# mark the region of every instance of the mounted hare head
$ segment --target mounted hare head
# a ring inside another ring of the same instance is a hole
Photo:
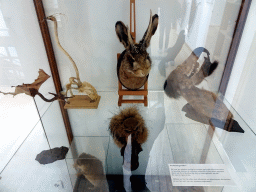
[[[115,26],[116,33],[120,41],[125,47],[125,51],[121,55],[118,60],[117,70],[117,74],[121,83],[127,88],[134,90],[138,89],[143,86],[146,81],[151,68],[151,60],[146,50],[149,47],[151,38],[155,34],[158,24],[158,16],[156,13],[152,18],[152,14],[150,11],[150,18],[149,25],[143,37],[139,43],[134,42],[134,40],[128,28],[122,23],[124,22],[118,21]]]

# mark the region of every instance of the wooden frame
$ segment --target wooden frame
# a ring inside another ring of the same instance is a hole
[[[130,32],[133,37],[134,37],[134,41],[136,41],[136,21],[135,17],[136,19],[135,10],[135,0],[130,0]]]
[[[237,21],[234,32],[232,42],[226,62],[224,71],[222,77],[221,82],[219,88],[219,92],[224,96],[226,92],[229,81],[236,56],[239,46],[242,36],[244,28],[248,14],[252,0],[242,0],[242,3],[240,8],[239,15],[237,19]]]
[[[148,106],[148,101],[147,97],[148,93],[148,80],[144,85],[144,87],[145,88],[134,91],[123,89],[123,87],[119,80],[118,83],[118,93],[119,97],[118,102],[118,106],[121,106],[123,102],[124,103],[144,103],[144,106]],[[130,32],[134,39],[134,43],[136,40],[136,28],[135,9],[135,0],[130,0]],[[144,98],[140,100],[129,99],[124,100],[123,97],[124,95],[143,96]],[[117,61],[120,56],[120,53],[118,53],[117,56]]]
[[[120,82],[119,83],[119,89],[118,93],[119,95],[118,106],[121,106],[123,102],[124,103],[144,103],[144,106],[148,106],[148,101],[147,97],[148,93],[147,86],[148,88],[148,84],[147,82],[149,81],[146,81],[145,85],[144,83],[144,88],[139,90],[134,91],[130,91],[125,89],[122,89],[122,86]],[[133,100],[129,99],[125,100],[123,98],[124,95],[142,96],[144,96],[144,99],[140,100]]]
[[[144,106],[148,106],[148,101],[147,97],[148,93],[148,81],[144,84],[144,88],[139,90],[134,91],[125,89],[123,89],[122,85],[119,80],[118,83],[118,93],[119,97],[118,102],[118,106],[121,106],[123,102],[124,103],[144,103]],[[144,96],[144,99],[138,100],[134,100],[130,99],[124,100],[123,97],[125,95]],[[119,59],[120,53],[118,53],[117,56],[117,60]]]
[[[50,67],[55,87],[56,93],[60,93],[62,90],[59,74],[56,61],[54,52],[52,44],[48,26],[47,23],[44,9],[42,0],[33,0],[38,20],[42,35],[43,41],[45,46],[46,52]],[[73,139],[73,135],[68,114],[66,109],[64,109],[64,105],[65,103],[61,101],[59,101],[59,103],[61,111],[65,126],[69,143],[70,144],[71,144]]]

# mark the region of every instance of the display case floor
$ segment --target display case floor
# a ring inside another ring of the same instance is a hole
[[[147,187],[147,183],[144,175],[134,175],[136,176],[131,176],[130,181],[131,179],[131,187],[132,191],[140,192],[161,191],[165,192],[167,191],[180,192],[178,191],[195,192],[204,192],[204,191],[203,187],[198,186],[188,187],[190,186],[184,187],[175,187],[171,185],[171,178],[167,176],[150,176],[152,180],[155,180],[159,182],[159,185],[157,185],[153,186],[154,189],[149,190]],[[123,177],[123,175],[106,175],[107,180],[109,189],[109,192],[127,192],[127,191],[124,186]],[[103,190],[95,188],[93,188],[93,185],[84,177],[82,176],[77,179],[73,192],[97,192],[101,191],[103,192]]]
[[[109,188],[109,192],[126,192],[123,181],[123,175],[106,175],[107,180]],[[103,190],[95,188],[93,188],[93,186],[85,177],[81,176],[77,178],[77,179],[73,192],[97,192],[101,191],[103,192]],[[131,180],[135,181],[136,179],[136,182],[132,182],[132,188],[134,191],[143,192],[151,191],[146,187],[145,176],[141,175],[136,175],[131,178]]]

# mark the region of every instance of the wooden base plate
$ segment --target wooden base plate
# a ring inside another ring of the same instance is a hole
[[[92,102],[91,103],[91,99],[86,95],[75,95],[75,96],[69,99],[68,100],[69,103],[66,103],[64,107],[66,109],[97,109],[98,107],[101,96],[98,97],[96,101]]]

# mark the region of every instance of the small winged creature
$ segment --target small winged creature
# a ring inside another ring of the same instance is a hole
[[[202,47],[200,47],[195,49],[187,59],[180,65],[176,69],[172,71],[165,82],[164,86],[164,90],[167,95],[171,98],[178,99],[181,95],[188,103],[181,109],[186,112],[186,116],[192,119],[203,123],[212,124],[227,131],[234,132],[239,132],[243,133],[244,131],[240,126],[237,121],[233,120],[233,115],[226,106],[223,102],[222,99],[212,92],[205,90],[197,88],[196,85],[200,84],[206,77],[211,75],[214,72],[218,65],[218,61],[211,63],[209,55],[210,55],[209,51]],[[200,69],[199,66],[198,59],[204,51],[208,56],[204,58],[204,62]]]
[[[66,98],[69,98],[67,97],[65,97],[61,94],[48,93],[53,95],[55,96],[51,99],[48,99],[43,96],[39,91],[39,89],[41,86],[50,76],[41,69],[39,69],[39,75],[38,77],[33,83],[29,84],[24,84],[16,86],[15,90],[16,91],[12,93],[12,92],[5,93],[0,91],[0,93],[1,93],[5,94],[3,95],[10,94],[14,96],[15,96],[19,94],[24,93],[27,95],[34,97],[37,95],[41,97],[44,101],[49,102],[51,102],[55,100],[60,100],[65,101]]]

